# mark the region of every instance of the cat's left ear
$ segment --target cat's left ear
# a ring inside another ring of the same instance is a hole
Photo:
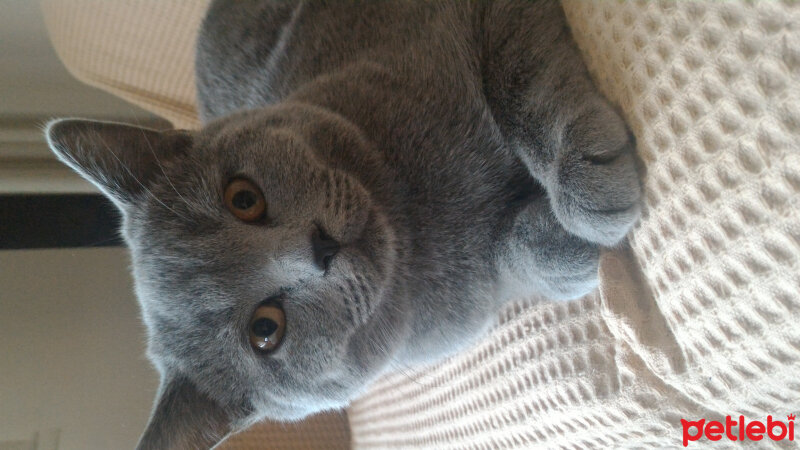
[[[97,186],[121,208],[133,203],[139,196],[146,194],[148,186],[155,178],[163,176],[162,166],[191,148],[192,137],[189,132],[173,130],[163,132],[125,124],[75,119],[54,120],[47,124],[45,132],[50,147],[59,159]]]
[[[150,419],[137,447],[138,450],[173,449],[206,449],[214,447],[228,436],[232,431],[232,412],[225,409],[195,387],[191,381],[181,376],[166,376],[162,381]]]

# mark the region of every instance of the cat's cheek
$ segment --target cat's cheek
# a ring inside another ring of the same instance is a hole
[[[335,338],[327,337],[316,337],[314,338],[306,338],[303,346],[295,357],[295,365],[303,372],[311,376],[320,377],[325,377],[339,370],[337,362],[340,358],[337,355],[339,349],[335,347]]]

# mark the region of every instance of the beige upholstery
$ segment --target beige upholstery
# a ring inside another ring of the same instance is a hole
[[[345,450],[350,448],[350,433],[347,415],[343,412],[327,413],[310,417],[299,423],[279,424],[265,422],[251,427],[247,430],[230,437],[220,446],[218,450],[262,450],[266,449],[283,450]]]
[[[567,9],[571,24],[603,91],[620,104],[638,139],[638,149],[647,166],[647,215],[631,237],[634,252],[689,369],[683,375],[657,367],[654,373],[695,400],[722,413],[739,412],[749,416],[783,415],[800,407],[800,326],[800,118],[800,2],[653,2],[619,3],[595,6],[588,2],[570,1]]]
[[[646,166],[647,205],[643,219],[631,234],[631,249],[605,253],[601,264],[601,292],[574,303],[522,301],[503,311],[494,332],[474,348],[433,368],[396,374],[380,380],[348,410],[353,445],[362,448],[439,448],[556,447],[570,448],[673,447],[682,445],[680,419],[717,419],[729,415],[765,420],[768,414],[781,418],[800,408],[800,172],[800,3],[785,1],[672,2],[564,0],[568,20],[600,89],[621,108],[638,140],[638,150]],[[179,126],[196,126],[191,79],[192,42],[205,2],[159,1],[43,0],[47,22],[60,56],[76,76],[165,116]]]
[[[40,0],[47,28],[57,53],[69,71],[79,79],[123,98],[170,121],[176,128],[195,128],[201,126],[196,110],[196,99],[194,77],[194,46],[200,23],[210,0],[179,1],[175,0]]]

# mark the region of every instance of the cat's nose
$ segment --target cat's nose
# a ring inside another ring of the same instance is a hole
[[[315,231],[312,233],[311,240],[315,265],[322,270],[327,271],[331,261],[340,249],[340,244],[326,233],[322,228],[316,227]]]

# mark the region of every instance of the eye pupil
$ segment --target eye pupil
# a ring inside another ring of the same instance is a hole
[[[267,338],[274,334],[278,328],[278,324],[274,321],[268,318],[259,318],[252,323],[251,328],[254,335],[261,338]]]
[[[248,327],[249,342],[255,350],[264,353],[272,352],[279,346],[284,337],[286,325],[286,318],[281,305],[275,301],[270,301],[258,307],[254,312]]]
[[[224,205],[235,217],[244,222],[249,223],[254,223],[266,220],[266,203],[262,192],[256,184],[245,178],[235,178],[230,180],[224,191],[223,197]]]
[[[232,201],[233,206],[238,209],[246,210],[252,207],[256,204],[258,200],[256,194],[251,191],[243,190],[238,192],[233,196]]]

